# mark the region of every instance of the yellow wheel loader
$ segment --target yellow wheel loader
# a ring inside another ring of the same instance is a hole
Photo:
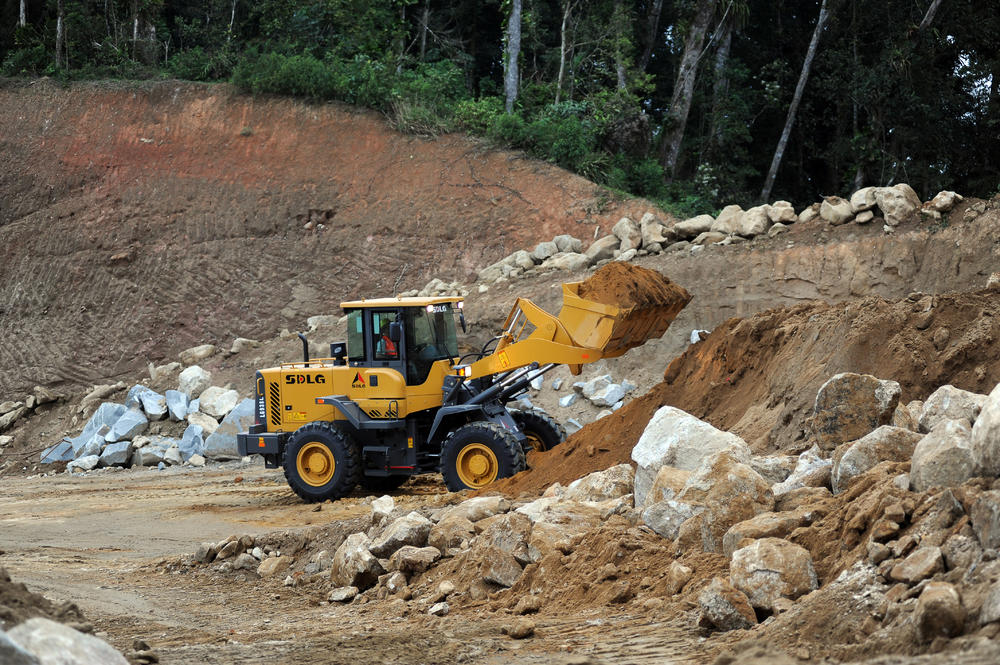
[[[341,498],[358,486],[378,492],[396,489],[413,474],[440,471],[449,490],[477,489],[525,469],[525,450],[545,450],[565,440],[565,430],[541,411],[511,411],[505,407],[537,377],[563,363],[576,375],[582,364],[620,355],[651,338],[660,337],[690,296],[667,307],[620,307],[582,299],[578,283],[563,284],[563,306],[557,317],[519,297],[499,334],[478,353],[459,357],[456,322],[466,330],[461,297],[408,298],[404,297],[342,302],[347,318],[347,341],[330,344],[330,358],[311,359],[304,335],[302,361],[258,371],[255,378],[255,424],[237,437],[240,455],[261,454],[268,468],[282,467],[291,489],[307,502]]]

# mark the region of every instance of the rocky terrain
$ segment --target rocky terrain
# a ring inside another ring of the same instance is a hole
[[[3,150],[22,170],[3,173],[4,303],[0,326],[9,336],[0,395],[0,565],[0,647],[25,662],[50,662],[39,645],[57,639],[131,662],[342,662],[379,655],[400,662],[913,662],[988,663],[1000,657],[1000,387],[999,201],[970,200],[946,191],[924,203],[906,186],[867,188],[796,211],[784,202],[679,220],[642,201],[619,201],[578,178],[453,137],[431,142],[394,135],[375,118],[344,109],[237,97],[221,88],[157,84],[142,90],[89,86],[62,91],[43,83],[33,89],[5,83],[0,105],[17,109],[16,128]],[[517,408],[543,408],[569,425],[570,439],[549,452],[528,454],[529,469],[473,495],[447,493],[436,476],[418,476],[387,497],[356,493],[336,503],[300,504],[277,471],[235,454],[235,434],[250,421],[252,371],[300,356],[295,330],[305,330],[315,356],[344,335],[338,300],[385,292],[464,294],[472,327],[464,345],[475,349],[494,334],[518,295],[557,312],[562,281],[581,280],[614,261],[660,270],[693,296],[665,336],[571,376],[563,367],[531,385]]]

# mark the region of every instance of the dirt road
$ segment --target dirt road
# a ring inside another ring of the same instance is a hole
[[[146,640],[166,663],[355,663],[365,661],[407,663],[697,662],[705,657],[686,616],[652,616],[622,607],[537,615],[536,637],[518,642],[501,633],[511,616],[471,603],[439,618],[411,610],[399,612],[387,601],[347,605],[328,605],[319,592],[306,587],[285,587],[280,578],[259,580],[254,573],[222,575],[207,567],[192,568],[183,564],[201,541],[219,541],[234,533],[258,536],[277,531],[306,532],[369,513],[366,498],[359,496],[323,506],[320,512],[292,496],[279,472],[259,466],[233,463],[195,471],[124,471],[75,476],[4,478],[0,494],[0,561],[16,579],[56,601],[77,602],[100,635],[125,652],[136,637]],[[397,505],[407,507],[447,498],[443,489],[431,485],[397,493]]]

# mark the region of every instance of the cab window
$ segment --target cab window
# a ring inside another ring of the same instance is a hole
[[[348,337],[348,356],[349,362],[361,362],[365,361],[365,347],[363,331],[363,311],[359,309],[348,311],[347,329]]]
[[[449,303],[417,308],[408,308],[405,312],[407,319],[405,327],[408,333],[406,338],[407,382],[410,386],[424,383],[434,362],[445,359],[450,359],[458,356],[457,336],[453,311]]]
[[[390,324],[397,321],[398,316],[396,311],[374,311],[372,315],[372,321],[374,360],[399,360],[399,345],[390,339]]]

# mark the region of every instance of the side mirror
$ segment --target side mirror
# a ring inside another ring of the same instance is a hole
[[[399,344],[401,340],[401,324],[398,322],[390,322],[389,327],[388,335],[390,340],[395,344]]]
[[[466,321],[464,316],[464,312],[460,311],[460,314],[459,319],[462,330],[464,334],[467,334],[467,330]]]

